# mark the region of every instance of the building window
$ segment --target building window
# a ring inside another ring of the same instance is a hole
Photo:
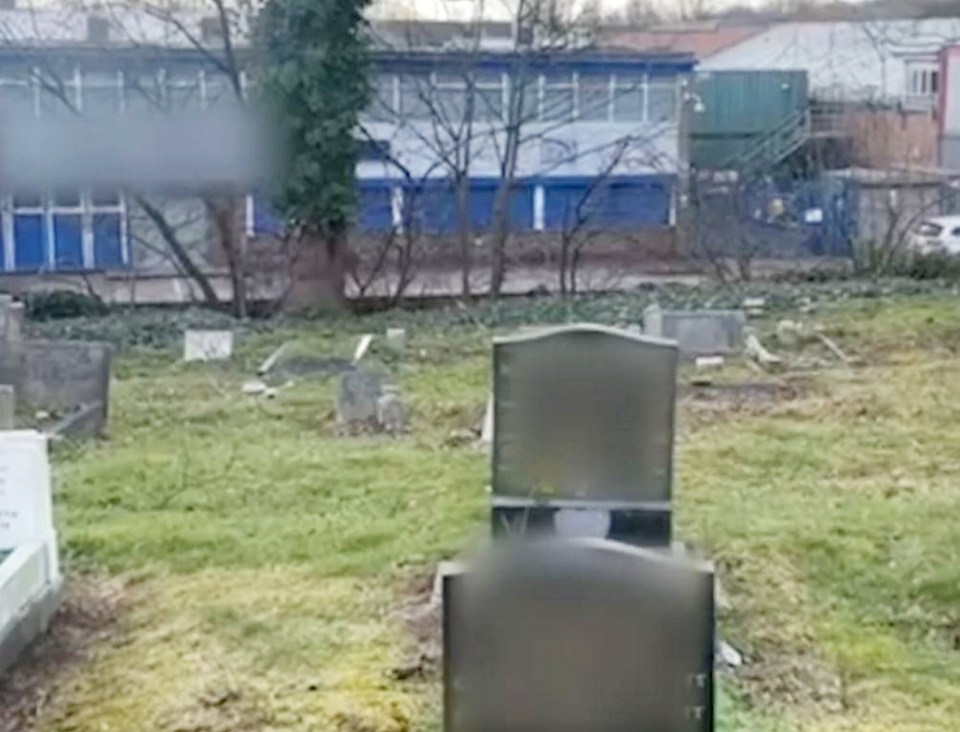
[[[644,76],[639,74],[633,74],[617,73],[614,79],[613,88],[613,120],[617,122],[641,122],[644,118],[646,82]]]
[[[433,109],[434,115],[438,117],[441,122],[454,126],[466,119],[467,111],[467,78],[463,73],[438,71],[434,75],[434,82],[432,87]]]
[[[404,74],[400,80],[400,115],[405,119],[417,120],[430,119],[431,115],[431,85],[429,75],[423,74]]]
[[[395,120],[398,110],[396,95],[396,76],[392,74],[378,74],[374,82],[374,97],[364,116],[371,121],[380,121],[385,122]]]
[[[578,119],[590,121],[609,121],[611,112],[610,107],[611,94],[609,74],[591,73],[580,73],[578,80],[578,98],[577,105]]]
[[[647,118],[648,122],[660,123],[673,122],[677,115],[677,99],[676,86],[672,83],[657,82],[648,85],[648,107]]]
[[[481,121],[501,121],[504,116],[504,75],[498,71],[487,71],[483,70],[477,72],[474,78],[475,91],[474,118]]]
[[[2,215],[2,225],[5,269],[19,271],[102,269],[114,269],[126,267],[129,261],[126,226],[126,207],[122,194],[117,191],[89,191],[63,190],[48,195],[20,194],[7,196]]]
[[[938,67],[933,63],[907,63],[907,98],[908,104],[916,106],[930,107],[935,101],[939,91],[940,80]]]
[[[543,75],[543,90],[541,104],[541,120],[553,122],[572,120],[574,112],[574,83],[572,74],[568,72],[549,72]]]

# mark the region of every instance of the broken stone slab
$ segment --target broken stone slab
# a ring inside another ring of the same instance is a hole
[[[95,437],[100,434],[101,425],[100,416],[103,410],[103,404],[93,403],[86,405],[80,405],[76,410],[65,416],[47,430],[47,434],[53,439],[61,439],[72,440]]]
[[[806,339],[806,334],[802,325],[794,321],[785,319],[778,322],[776,328],[777,339],[781,346],[789,348],[794,348],[800,345]]]
[[[742,306],[746,314],[750,317],[761,317],[764,315],[766,304],[765,298],[761,297],[750,297],[744,299]]]
[[[698,357],[695,361],[695,365],[698,370],[715,370],[720,369],[724,366],[725,360],[722,356],[712,356],[708,357]]]
[[[783,364],[783,359],[773,354],[765,348],[755,335],[749,334],[746,340],[746,351],[747,355],[763,367],[773,369],[780,368]]]
[[[258,375],[263,376],[269,373],[274,366],[286,352],[290,346],[290,342],[285,342],[268,356],[263,362],[257,371]]]
[[[718,640],[715,649],[715,661],[718,668],[736,669],[743,665],[743,655],[728,643],[722,640]]]
[[[364,334],[360,339],[355,350],[354,356],[352,361],[354,365],[358,364],[361,361],[368,351],[374,339],[374,334]]]
[[[652,305],[645,310],[643,315],[644,333],[647,335],[676,341],[683,356],[687,358],[695,358],[701,356],[735,355],[743,350],[746,315],[741,310],[700,310],[678,311],[662,310],[658,305]]]

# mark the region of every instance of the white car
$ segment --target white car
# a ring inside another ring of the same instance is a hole
[[[942,216],[925,219],[914,228],[909,237],[910,249],[920,254],[929,254],[941,252],[951,254],[960,254],[960,216]]]

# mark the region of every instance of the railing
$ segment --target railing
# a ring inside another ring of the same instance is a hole
[[[811,117],[806,109],[788,117],[777,127],[757,139],[726,162],[720,169],[739,169],[759,167],[778,163],[800,148],[811,136]]]

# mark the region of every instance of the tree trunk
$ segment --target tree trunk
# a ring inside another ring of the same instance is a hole
[[[247,316],[248,293],[246,275],[244,234],[240,231],[236,201],[233,197],[227,199],[207,200],[207,206],[213,221],[219,243],[223,250],[227,262],[232,289],[232,311],[235,317],[243,319]]]
[[[180,240],[173,226],[168,222],[161,209],[153,204],[145,196],[136,196],[136,202],[155,226],[183,272],[195,282],[201,291],[205,302],[208,306],[216,308],[220,305],[219,299],[208,277],[191,258],[186,248]]]
[[[316,232],[303,233],[297,244],[297,252],[291,268],[291,283],[283,306],[289,311],[300,311],[319,308],[343,309],[346,305],[346,277],[351,261],[346,229],[339,229],[323,234]]]
[[[470,211],[469,176],[461,176],[457,182],[457,213],[458,237],[460,253],[461,275],[461,295],[465,298],[469,298],[471,293],[470,279],[472,268],[472,232]]]

